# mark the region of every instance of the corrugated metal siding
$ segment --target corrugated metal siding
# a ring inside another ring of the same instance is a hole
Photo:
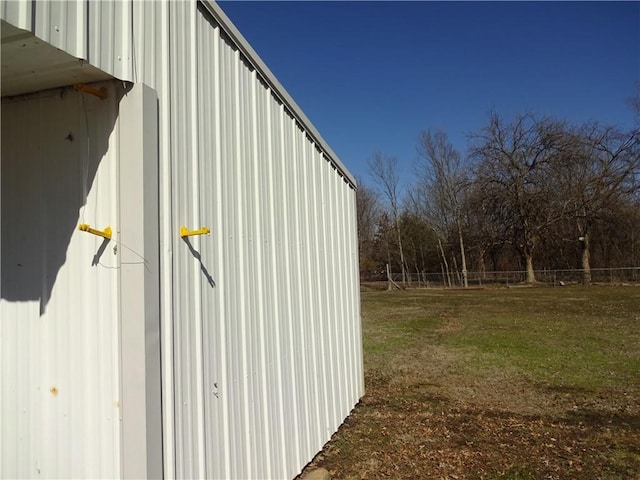
[[[39,34],[75,55],[86,55],[92,64],[123,80],[144,82],[159,92],[160,178],[164,473],[168,477],[253,478],[292,478],[325,444],[363,393],[354,187],[335,155],[216,6],[191,2],[90,2],[83,7],[56,2],[43,9],[40,1],[34,3],[36,18],[44,11],[64,27],[65,39],[45,20],[35,19]],[[23,18],[21,28],[31,29],[29,8],[17,9],[2,1],[0,11],[5,19]],[[182,224],[190,228],[211,227],[211,235],[181,240],[177,234]]]
[[[158,54],[162,51],[166,54],[174,51],[175,44],[171,45],[172,32],[169,28],[169,10],[177,14],[178,23],[173,25],[183,29],[187,24],[181,22],[189,15],[180,13],[183,9],[191,13],[198,4],[213,14],[233,43],[259,72],[262,77],[294,114],[315,142],[322,146],[329,159],[354,186],[355,180],[299,107],[220,8],[211,0],[185,0],[182,8],[170,7],[172,0],[159,0],[151,2],[129,1],[45,0],[0,0],[0,18],[19,28],[30,31],[41,39],[67,53],[85,61],[118,79],[135,83],[141,81],[154,86],[168,78],[170,73],[163,67],[171,60]],[[158,65],[164,65],[159,73]]]
[[[199,223],[213,225],[213,235],[200,239],[202,261],[217,283],[212,288],[201,271],[198,285],[180,282],[175,296],[202,302],[205,367],[205,473],[220,478],[289,478],[297,474],[334,432],[363,393],[360,342],[355,230],[355,193],[285,107],[211,18],[204,12],[198,16],[198,136],[200,168]],[[183,457],[177,456],[178,470],[196,464],[188,459],[203,454],[186,448],[199,446],[195,438],[181,443]],[[188,165],[181,166],[178,175],[191,176]],[[193,271],[193,259],[186,257],[187,266]],[[179,183],[189,190],[191,183],[187,180]],[[203,472],[183,471],[198,476]],[[189,64],[177,68],[189,71]],[[189,375],[198,375],[192,366]]]
[[[154,13],[160,10],[159,6],[141,4],[152,2],[69,0],[39,0],[31,1],[1,0],[0,5],[0,18],[19,28],[30,31],[39,38],[77,58],[85,60],[92,65],[121,80],[136,81],[135,65],[137,60],[133,39],[143,17],[138,15],[141,10]],[[134,10],[139,22],[134,25]]]
[[[110,100],[102,101],[67,88],[2,101],[1,220],[2,293],[0,303],[1,383],[0,478],[79,478],[119,476],[118,292],[117,285],[118,257],[114,256],[111,241],[98,260],[102,239],[77,230],[78,221],[102,227],[109,225],[117,232],[117,135],[110,135],[117,127],[117,101],[110,86]]]
[[[0,17],[4,20],[19,28],[26,30],[31,30],[32,23],[33,5],[29,2],[24,1],[20,2],[14,1],[2,0],[0,3]]]
[[[78,58],[87,58],[86,51],[85,31],[87,2],[78,1],[58,1],[56,2],[37,2],[35,20],[35,35],[52,45]]]

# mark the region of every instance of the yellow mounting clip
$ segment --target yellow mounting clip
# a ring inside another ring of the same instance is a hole
[[[89,86],[83,83],[77,83],[73,85],[76,90],[85,92],[93,95],[103,99],[107,97],[107,90],[103,87],[99,89]]]
[[[112,231],[110,227],[108,225],[103,231],[92,228],[87,224],[80,224],[78,228],[81,231],[85,231],[95,235],[103,237],[110,240],[112,236]]]
[[[184,226],[182,226],[180,230],[180,237],[183,238],[190,236],[208,234],[210,233],[210,229],[206,227],[204,227],[198,230],[189,230]]]

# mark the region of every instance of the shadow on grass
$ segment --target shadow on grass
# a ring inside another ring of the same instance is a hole
[[[616,412],[592,409],[581,409],[568,412],[567,417],[567,422],[576,425],[583,425],[592,428],[619,428],[640,431],[640,414],[636,413]],[[637,444],[640,446],[640,437]]]

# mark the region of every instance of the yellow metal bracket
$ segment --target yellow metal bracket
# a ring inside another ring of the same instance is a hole
[[[112,236],[112,231],[110,227],[108,226],[103,230],[98,230],[91,227],[87,224],[81,224],[78,226],[78,230],[83,231],[99,236],[106,238],[110,240]]]
[[[184,226],[182,226],[180,230],[180,237],[183,238],[190,236],[201,235],[210,233],[210,229],[206,227],[204,227],[198,230],[189,230]]]
[[[77,83],[73,85],[76,90],[85,92],[93,95],[103,99],[107,97],[107,90],[103,87],[99,89],[89,86],[83,83]]]

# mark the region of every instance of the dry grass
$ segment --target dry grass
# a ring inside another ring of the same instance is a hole
[[[307,469],[324,466],[335,479],[577,479],[640,479],[640,287],[581,287],[492,289],[467,291],[439,290],[390,292],[366,291],[362,293],[366,395],[324,449]]]

